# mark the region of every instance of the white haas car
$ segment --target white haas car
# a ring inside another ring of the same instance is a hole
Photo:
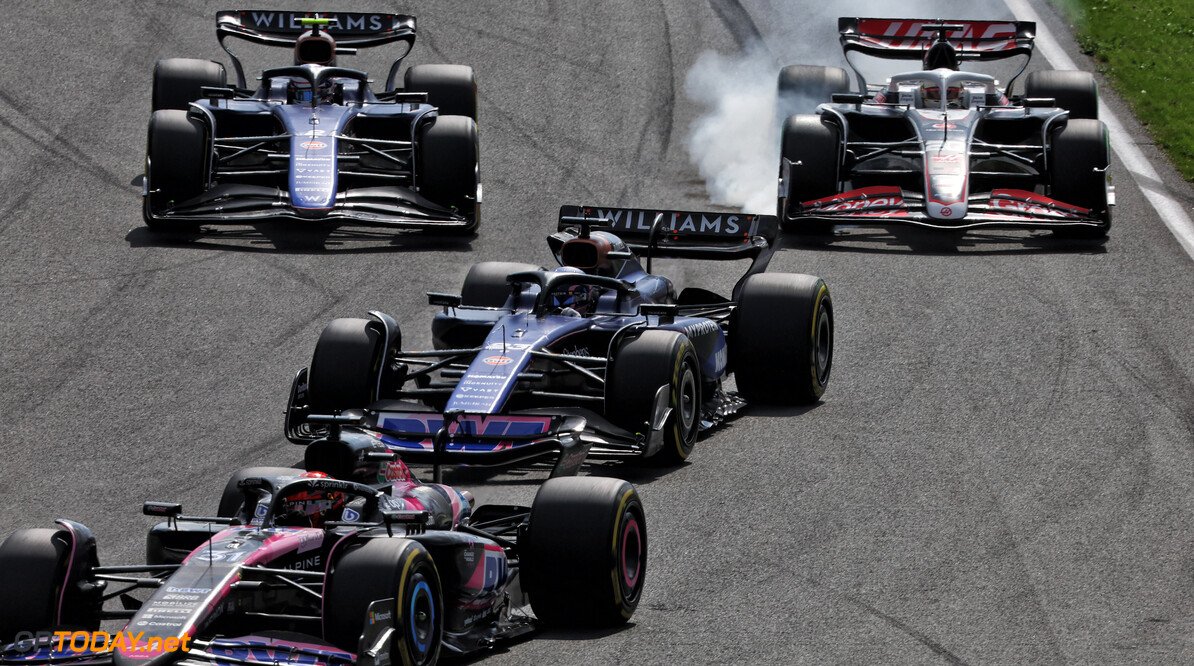
[[[961,231],[984,228],[1036,228],[1074,237],[1103,238],[1110,225],[1114,194],[1108,182],[1109,153],[1107,127],[1097,118],[1098,90],[1091,74],[1077,71],[1035,71],[1026,76],[1024,93],[1017,96],[1012,85],[1027,67],[1033,48],[1035,23],[1022,21],[934,21],[915,19],[840,18],[840,42],[858,83],[855,90],[845,69],[792,64],[781,71],[778,83],[781,108],[789,100],[820,102],[815,114],[791,115],[783,123],[777,212],[786,231],[813,235],[831,233],[835,225],[909,225],[932,229]],[[869,85],[851,55],[922,61],[922,70],[891,76],[883,86]],[[963,63],[995,60],[1023,56],[1023,63],[1004,87],[991,75],[959,70]]]

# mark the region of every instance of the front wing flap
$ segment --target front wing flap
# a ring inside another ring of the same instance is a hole
[[[986,228],[1030,228],[1051,229],[1103,227],[1107,223],[1098,217],[1096,211],[1065,203],[1026,190],[998,189],[991,192],[971,195],[967,201],[967,212],[964,217],[954,220],[929,218],[924,196],[894,187],[880,187],[863,188],[816,200],[801,203],[788,219],[794,222],[805,219],[841,224],[868,225],[904,225],[943,230],[964,230]]]

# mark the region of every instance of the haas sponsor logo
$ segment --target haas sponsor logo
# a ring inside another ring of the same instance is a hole
[[[822,210],[835,212],[860,211],[867,211],[871,209],[880,209],[897,208],[903,206],[903,197],[895,196],[880,197],[841,202],[828,205],[823,207]]]
[[[901,48],[911,48],[921,46],[925,40],[931,37],[933,32],[925,28],[923,22],[880,19],[865,19],[860,22],[861,32],[867,33],[869,38],[892,47]],[[1014,23],[982,21],[971,21],[962,24],[961,29],[948,31],[948,39],[1009,40],[1016,35],[1016,28]],[[1002,41],[992,44],[976,44],[968,47],[977,50],[994,50],[1010,46]]]

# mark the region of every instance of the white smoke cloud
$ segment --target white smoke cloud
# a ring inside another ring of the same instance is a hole
[[[976,0],[904,0],[895,13],[887,0],[841,0],[836,3],[809,7],[807,3],[779,3],[767,25],[774,31],[773,52],[761,44],[744,48],[741,53],[729,56],[707,51],[700,55],[686,76],[685,95],[702,109],[686,137],[686,147],[714,203],[741,208],[744,212],[775,214],[782,119],[793,113],[813,113],[816,104],[829,100],[784,100],[777,110],[776,82],[781,66],[795,63],[846,67],[837,42],[837,16],[894,16],[928,18],[1009,19],[1010,14],[1002,4]],[[887,65],[873,60],[874,72],[867,71],[868,80],[881,83],[885,75],[910,69],[908,62]],[[811,34],[809,26],[818,26]]]
[[[775,213],[779,151],[779,127],[776,121],[776,79],[779,69],[772,56],[762,48],[753,48],[738,56],[726,56],[710,51],[701,54],[687,75],[685,90],[688,97],[705,109],[692,126],[686,142],[687,150],[706,183],[712,200],[717,204],[741,207],[745,213]]]

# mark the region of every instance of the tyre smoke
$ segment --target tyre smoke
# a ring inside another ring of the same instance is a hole
[[[742,55],[728,56],[708,51],[699,56],[686,78],[685,92],[689,99],[701,106],[703,111],[692,126],[686,140],[686,149],[704,180],[712,201],[717,204],[738,207],[747,213],[775,214],[781,126],[784,118],[795,113],[811,113],[820,101],[789,96],[777,100],[776,81],[781,67],[765,48],[749,48]]]
[[[788,114],[814,112],[816,105],[827,100],[776,99],[777,76],[784,65],[795,64],[847,66],[840,50],[836,29],[838,16],[881,16],[913,18],[1008,19],[1006,6],[981,0],[906,0],[893,10],[891,3],[878,0],[841,0],[837,2],[811,6],[807,3],[774,3],[767,24],[771,49],[760,43],[746,46],[737,54],[728,56],[709,51],[702,53],[687,74],[684,91],[687,98],[701,109],[686,138],[686,148],[714,203],[741,208],[744,212],[774,214],[776,209],[781,124]],[[915,62],[868,60],[867,79],[877,83],[894,73],[918,68]]]

